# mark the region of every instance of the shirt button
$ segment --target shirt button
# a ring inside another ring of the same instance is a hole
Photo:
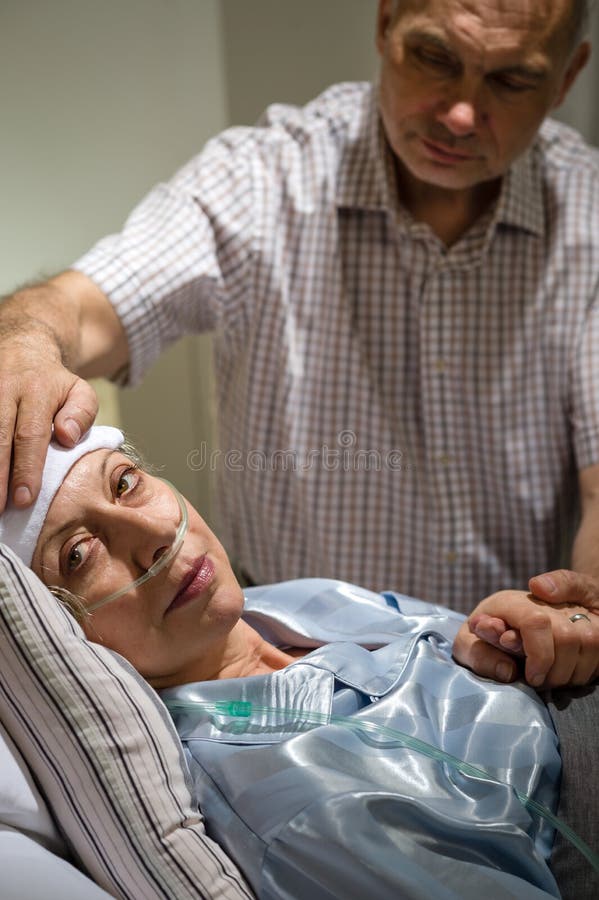
[[[437,455],[437,460],[441,465],[447,467],[453,462],[453,458],[450,454],[445,453]]]
[[[437,373],[442,374],[446,371],[447,365],[445,359],[440,358],[435,361],[434,368]]]
[[[448,551],[445,555],[445,561],[449,564],[454,564],[457,560],[457,553],[454,551]]]

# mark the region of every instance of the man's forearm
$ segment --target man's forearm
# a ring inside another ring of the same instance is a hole
[[[128,356],[127,341],[120,322],[108,300],[99,288],[82,273],[67,271],[43,283],[23,289],[4,299],[0,307],[0,342],[4,336],[11,341],[43,341],[48,354],[56,350],[56,360],[72,371],[84,377],[113,376],[126,365]]]
[[[588,495],[583,501],[583,513],[581,522],[573,544],[572,557],[572,569],[599,578],[599,497],[593,493]]]

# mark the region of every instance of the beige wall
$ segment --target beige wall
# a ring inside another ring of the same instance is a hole
[[[303,104],[335,81],[370,80],[377,71],[374,41],[377,0],[221,0],[224,55],[230,121],[241,124],[252,124],[269,103],[282,102]]]
[[[0,184],[0,293],[8,292],[21,283],[63,269],[104,234],[118,229],[128,212],[156,181],[167,178],[213,134],[227,125],[219,0],[19,0],[0,0]],[[208,504],[206,479],[199,478],[186,467],[187,452],[198,443],[202,421],[210,420],[210,402],[190,374],[208,354],[188,343],[172,350],[141,391],[123,392],[119,410],[114,394],[102,387],[105,420],[121,420],[154,461],[165,464],[167,473],[202,507]]]
[[[303,102],[334,80],[372,77],[372,0],[149,0],[0,0],[0,193],[4,213],[0,218],[0,293],[64,268],[103,234],[116,230],[133,206],[155,182],[166,178],[213,134],[232,122],[251,122],[270,100]],[[215,446],[209,338],[182,341],[155,366],[141,388],[121,392],[119,400],[100,382],[104,421],[120,421],[146,452],[211,519],[210,474],[194,472],[187,466],[187,455],[203,441]]]

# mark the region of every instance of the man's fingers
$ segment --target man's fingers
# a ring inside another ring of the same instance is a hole
[[[543,683],[555,660],[555,649],[553,631],[550,617],[540,609],[533,610],[519,626],[523,649],[526,658],[525,675],[527,683],[534,687],[538,687]]]
[[[457,660],[480,674],[502,680],[499,670],[493,674],[491,666],[499,661],[490,652],[503,649],[526,657],[524,676],[529,685],[546,688],[590,683],[599,673],[599,604],[589,613],[590,607],[563,600],[555,600],[555,594],[563,585],[575,595],[579,596],[582,588],[587,602],[594,602],[596,585],[593,579],[563,570],[549,574],[556,579],[550,583],[555,602],[548,604],[539,598],[544,581],[531,580],[531,587],[535,587],[535,595],[512,591],[501,591],[481,601],[459,632],[454,645],[454,655]],[[583,612],[583,618],[572,621],[571,616]],[[485,641],[488,648],[487,652],[481,646]]]
[[[483,611],[486,616],[503,620],[506,627],[505,633],[509,643],[504,649],[518,653],[522,653],[527,657],[526,668],[526,678],[529,684],[537,686],[543,683],[555,660],[555,652],[551,615],[557,613],[554,609],[547,607],[520,592],[503,591],[489,597],[480,603],[475,612],[470,618],[479,617]],[[502,635],[499,645],[506,639]]]
[[[554,639],[559,651],[556,655],[556,660],[545,681],[543,687],[558,687],[566,685],[584,685],[593,679],[599,660],[599,618],[592,615],[590,623],[584,619],[572,622],[569,615],[565,614],[562,621],[554,628]],[[583,608],[572,607],[567,611],[573,613],[582,612]]]
[[[529,582],[530,591],[537,597],[551,604],[574,603],[599,612],[599,580],[589,575],[565,569],[560,569],[532,577]]]
[[[98,399],[95,391],[89,383],[81,379],[77,378],[70,390],[61,409],[57,413],[54,419],[54,432],[58,441],[66,447],[73,447],[87,431],[92,427],[98,411]]]
[[[478,638],[470,632],[468,624],[466,621],[460,629],[453,644],[453,657],[462,665],[473,670],[476,674],[506,683],[514,681],[518,676],[518,668],[516,662],[506,653]]]
[[[8,404],[7,408],[1,410],[2,417],[0,421],[0,514],[3,512],[8,498],[8,489],[9,483],[13,436],[16,417],[16,406],[13,404]]]
[[[18,507],[26,507],[37,498],[41,484],[41,476],[51,435],[52,419],[52,408],[46,404],[38,406],[28,399],[21,402],[16,419],[13,438],[13,458],[11,479],[9,491],[12,502]]]
[[[92,387],[64,369],[53,383],[48,382],[42,396],[32,396],[33,390],[24,394],[19,405],[14,427],[12,472],[9,491],[14,505],[18,507],[26,507],[37,498],[41,484],[41,479],[48,446],[52,433],[52,426],[56,416],[60,424],[57,434],[62,443],[71,446],[90,428],[97,410],[97,398]],[[35,393],[39,395],[39,388]]]

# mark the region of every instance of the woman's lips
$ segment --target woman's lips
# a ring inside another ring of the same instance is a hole
[[[168,613],[177,608],[187,603],[200,594],[209,586],[215,575],[215,566],[208,556],[204,554],[197,562],[183,580],[182,585],[180,589],[166,611]]]

